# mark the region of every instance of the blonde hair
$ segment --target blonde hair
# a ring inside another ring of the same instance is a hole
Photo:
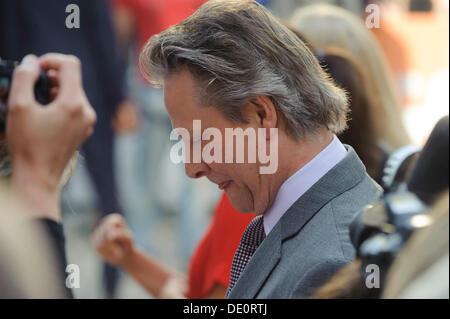
[[[410,139],[403,124],[399,102],[393,88],[392,78],[381,50],[375,38],[364,25],[360,18],[349,12],[336,6],[324,4],[315,4],[299,8],[290,19],[290,23],[305,36],[312,47],[319,52],[325,52],[331,47],[343,49],[348,52],[367,74],[369,87],[373,91],[374,101],[372,113],[374,117],[375,130],[380,141],[386,143],[394,149],[409,143]]]
[[[2,141],[0,144],[0,180],[7,180],[11,177],[12,173],[12,167],[11,158],[7,147],[7,143]],[[61,176],[58,187],[61,189],[67,184],[75,169],[78,159],[82,155],[80,155],[79,151],[75,151],[73,155],[70,159],[65,168]]]

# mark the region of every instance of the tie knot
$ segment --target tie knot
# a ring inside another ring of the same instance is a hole
[[[253,219],[247,227],[241,239],[241,243],[254,248],[255,249],[259,246],[264,239],[265,238],[265,234],[263,222],[263,218],[262,216],[258,216]]]

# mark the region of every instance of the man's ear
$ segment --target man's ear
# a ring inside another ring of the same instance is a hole
[[[260,127],[269,129],[272,128],[276,128],[278,124],[278,115],[275,106],[270,98],[266,96],[261,96],[254,98],[251,102],[253,105],[254,112],[256,113],[258,120],[260,124]]]

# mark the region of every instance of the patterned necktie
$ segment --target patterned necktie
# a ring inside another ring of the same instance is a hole
[[[258,247],[264,239],[265,235],[262,216],[257,216],[259,217],[254,218],[247,227],[242,237],[239,245],[234,257],[230,273],[230,279],[229,286],[227,292],[227,296],[228,296],[238,279],[240,275],[255,252]]]

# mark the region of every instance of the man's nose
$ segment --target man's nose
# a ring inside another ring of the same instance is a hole
[[[196,179],[207,175],[208,174],[210,169],[208,165],[202,162],[200,163],[185,163],[185,167],[186,175],[191,178]]]

